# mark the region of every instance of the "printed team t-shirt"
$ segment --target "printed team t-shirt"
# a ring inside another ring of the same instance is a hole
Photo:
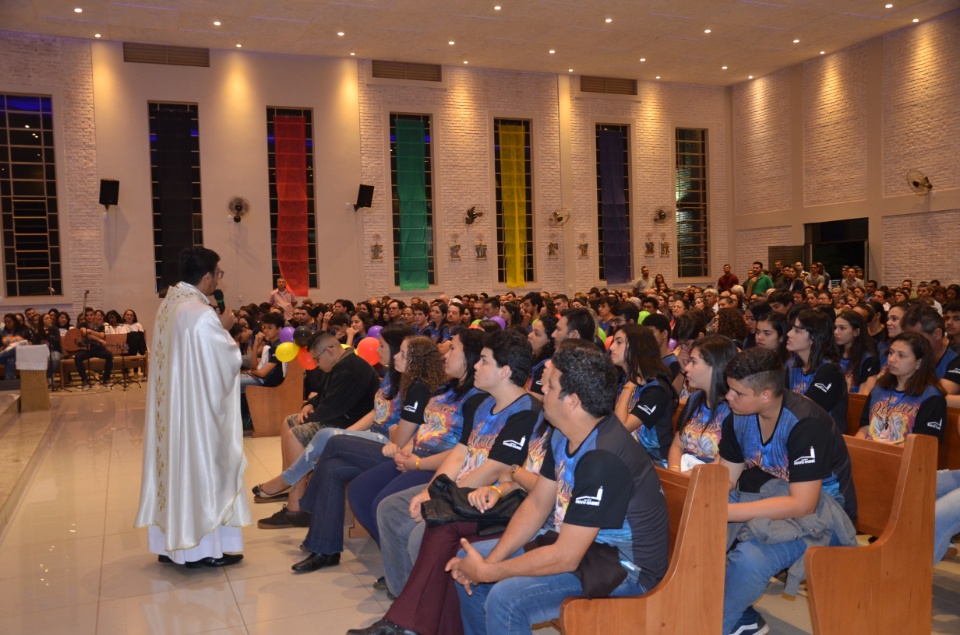
[[[382,434],[387,434],[391,428],[399,422],[401,411],[399,389],[392,400],[387,398],[392,388],[392,383],[388,372],[381,381],[380,387],[374,397],[373,416],[374,422],[370,430]]]
[[[840,361],[840,368],[844,374],[849,394],[858,394],[860,386],[870,378],[878,374],[880,370],[880,364],[878,358],[872,355],[868,354],[862,358],[858,376],[854,377],[851,360],[843,358]]]
[[[684,453],[692,455],[706,463],[712,463],[719,454],[719,447],[722,431],[722,423],[731,412],[727,402],[720,402],[714,409],[710,409],[707,405],[703,391],[697,391],[691,395],[688,401],[688,405],[681,414],[680,421],[686,421],[679,434]]]
[[[414,438],[414,452],[421,456],[436,454],[448,450],[457,444],[463,433],[465,403],[480,394],[484,399],[486,394],[473,387],[458,398],[454,388],[450,388],[428,399],[422,413],[422,418]]]
[[[467,439],[461,439],[460,443],[467,446],[467,456],[457,477],[457,482],[489,460],[497,461],[507,466],[520,464],[525,459],[529,442],[542,405],[529,394],[525,393],[498,413],[492,412],[497,402],[494,397],[488,396],[477,408],[473,415],[473,423]]]
[[[663,378],[659,377],[636,388],[628,403],[629,412],[640,420],[641,425],[631,433],[637,441],[647,450],[654,462],[665,468],[669,448],[673,439],[673,426],[672,419],[675,408],[672,389]]]
[[[863,410],[860,424],[861,428],[866,427],[867,438],[876,441],[895,444],[902,444],[908,434],[914,433],[932,435],[942,442],[947,411],[946,399],[936,387],[928,386],[920,396],[910,396],[903,392],[875,386],[871,391]]]
[[[794,393],[805,396],[816,403],[829,413],[838,427],[842,431],[846,429],[846,417],[848,402],[848,397],[846,380],[839,366],[831,362],[824,362],[816,369],[807,374],[803,372],[802,363],[796,356],[792,356],[786,363],[786,388]]]

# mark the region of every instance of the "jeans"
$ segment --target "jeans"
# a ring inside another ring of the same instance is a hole
[[[384,573],[388,588],[393,595],[399,597],[406,584],[418,555],[425,528],[424,522],[415,522],[409,515],[409,505],[414,496],[423,491],[424,487],[419,485],[384,498],[376,510],[377,526],[382,528],[380,545],[384,567]]]
[[[392,461],[379,465],[358,477],[351,485],[347,495],[356,520],[370,533],[372,538],[380,545],[380,537],[378,517],[378,507],[384,499],[396,493],[415,487],[422,491],[433,475],[434,471],[410,471],[402,473],[396,469],[395,463]]]
[[[62,358],[62,353],[58,351],[50,351],[47,372],[48,382],[52,385],[54,381],[54,375],[60,367]]]
[[[265,379],[247,374],[240,374],[240,388],[241,394],[245,394],[245,391],[248,386],[262,386]]]
[[[559,618],[560,605],[564,599],[582,594],[581,581],[572,572],[544,576],[508,578],[492,584],[482,584],[472,587],[473,594],[468,596],[462,586],[457,584],[465,635],[510,635],[519,634],[530,635],[531,625]],[[627,578],[611,593],[609,597],[629,597],[645,594],[646,590],[640,584]],[[472,545],[484,556],[488,555],[496,544],[494,539]],[[461,550],[457,557],[462,557],[465,553]],[[523,552],[516,552],[514,557]]]
[[[936,488],[937,499],[935,509],[934,552],[934,565],[942,560],[950,546],[952,537],[960,532],[960,470],[942,470],[937,473]]]
[[[752,605],[763,593],[772,577],[785,568],[789,567],[806,553],[807,545],[801,540],[797,540],[775,544],[766,544],[753,540],[738,543],[727,553],[723,605],[723,634],[730,633],[745,612],[752,609]]]
[[[371,431],[354,431],[335,428],[321,428],[307,445],[303,453],[290,467],[283,471],[282,478],[289,485],[294,485],[314,469],[316,462],[323,453],[328,441],[334,436],[345,435],[368,439],[384,445],[390,440],[384,435]]]
[[[78,374],[83,385],[88,383],[86,368],[84,366],[84,362],[91,358],[97,358],[105,360],[104,367],[103,382],[107,382],[112,371],[113,363],[113,353],[102,347],[93,347],[86,350],[81,350],[76,353],[74,358]]]
[[[0,364],[4,365],[5,379],[12,380],[16,378],[16,347],[12,347],[0,353]]]
[[[365,471],[381,463],[392,460],[382,456],[382,444],[371,440],[351,436],[339,435],[331,438],[317,463],[317,467],[300,503],[301,508],[313,515],[303,546],[313,553],[332,554],[343,551],[346,485],[352,480]]]

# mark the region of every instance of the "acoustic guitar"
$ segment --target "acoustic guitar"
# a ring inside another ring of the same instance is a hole
[[[64,353],[68,353],[73,354],[88,347],[83,337],[79,328],[74,327],[69,329],[65,335],[61,339],[61,345]],[[86,309],[89,290],[85,290],[81,310]]]

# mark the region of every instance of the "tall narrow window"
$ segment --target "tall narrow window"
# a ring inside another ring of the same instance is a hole
[[[203,244],[200,175],[198,108],[196,104],[150,102],[148,106],[149,119],[156,288],[159,293],[179,281],[179,254],[186,247]]]
[[[598,225],[598,244],[599,278],[611,284],[631,282],[629,199],[629,125],[597,124],[596,131]]]
[[[394,264],[394,283],[402,290],[426,289],[435,282],[432,201],[432,174],[430,116],[390,113],[390,138]]]
[[[50,96],[0,95],[0,204],[2,208],[2,236],[5,294],[9,297],[24,296],[59,295],[63,293],[57,198],[52,105]]]
[[[677,128],[676,133],[676,206],[678,278],[708,276],[707,179],[707,129],[683,129]]]
[[[270,215],[273,278],[284,277],[289,288],[298,296],[306,296],[311,288],[318,287],[314,177],[313,162],[312,109],[267,108],[267,138],[269,173]]]
[[[512,287],[523,287],[534,279],[532,182],[530,136],[530,121],[494,119],[495,149],[496,211],[498,254],[498,281]]]

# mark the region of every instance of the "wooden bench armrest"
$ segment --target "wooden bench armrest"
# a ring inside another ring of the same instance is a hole
[[[582,598],[568,598],[562,603],[560,611],[561,632],[565,635],[657,633],[663,635],[695,633],[719,633],[722,629],[722,591],[724,583],[727,513],[729,482],[728,469],[716,464],[696,466],[689,480],[668,569],[662,581],[647,594],[637,597],[590,600]],[[683,486],[684,475],[658,470],[665,490],[670,487]]]

